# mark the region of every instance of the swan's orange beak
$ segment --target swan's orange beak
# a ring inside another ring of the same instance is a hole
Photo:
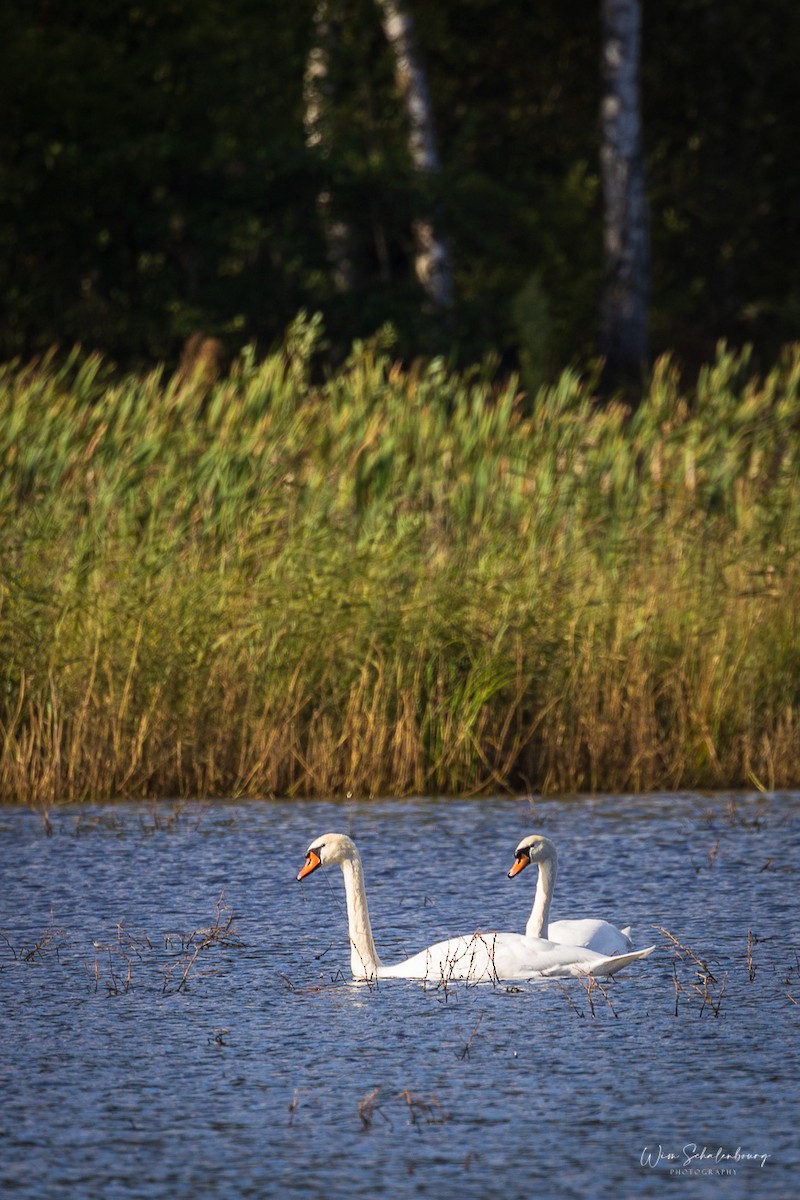
[[[520,872],[530,864],[530,856],[524,852],[521,852],[516,855],[515,861],[508,873],[508,877],[512,878]]]
[[[301,880],[308,875],[321,866],[321,860],[318,854],[310,849],[307,853],[305,863],[297,875],[297,881]]]

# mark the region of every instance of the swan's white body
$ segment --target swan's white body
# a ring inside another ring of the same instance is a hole
[[[547,937],[550,941],[568,946],[586,948],[607,956],[624,955],[633,948],[629,927],[620,929],[605,920],[588,918],[549,921],[550,907],[556,880],[558,859],[555,845],[543,835],[530,835],[521,841],[515,850],[515,862],[508,874],[513,877],[531,863],[536,863],[539,869],[534,902],[526,927],[526,937]]]
[[[480,932],[439,942],[402,962],[392,965],[383,964],[376,951],[368,909],[363,869],[359,852],[350,837],[333,832],[316,839],[309,847],[304,866],[296,878],[301,879],[321,866],[336,864],[341,866],[345,886],[351,954],[351,969],[355,979],[405,978],[444,983],[454,981],[487,982],[503,980],[523,980],[546,976],[593,975],[608,976],[635,960],[649,954],[653,948],[609,957],[585,948],[558,945],[540,938],[514,933]]]

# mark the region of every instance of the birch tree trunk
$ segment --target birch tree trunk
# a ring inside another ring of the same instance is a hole
[[[604,201],[604,278],[600,323],[601,351],[606,361],[606,381],[610,384],[640,382],[648,357],[649,253],[649,218],[645,192],[639,78],[641,30],[641,0],[602,0],[602,38],[601,167]]]
[[[376,0],[380,11],[383,29],[394,55],[396,83],[405,108],[409,124],[409,152],[414,167],[424,177],[434,176],[440,169],[432,107],[425,74],[417,49],[412,19],[402,0]],[[449,253],[445,240],[437,230],[432,213],[418,216],[413,225],[416,276],[435,307],[446,311],[452,304],[452,279]]]
[[[319,0],[313,14],[314,38],[307,61],[304,77],[304,123],[306,146],[318,155],[323,164],[328,161],[330,154],[330,141],[328,131],[329,111],[333,98],[330,77],[330,58],[336,35],[335,23],[330,12],[330,0]],[[324,187],[317,195],[317,206],[326,242],[328,259],[335,287],[340,291],[350,291],[354,284],[354,272],[351,254],[351,237],[348,224],[335,215],[333,197],[329,187]]]

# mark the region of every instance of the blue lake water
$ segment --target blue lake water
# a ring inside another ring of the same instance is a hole
[[[586,1197],[602,1190],[623,1198],[655,1196],[671,1183],[694,1197],[797,1195],[800,1056],[800,796],[682,795],[551,800],[498,799],[91,806],[53,811],[51,837],[36,812],[0,807],[0,1193],[28,1200],[223,1197],[399,1198],[452,1193],[471,1198]],[[636,945],[657,944],[655,953],[592,991],[580,979],[440,988],[391,979],[374,986],[351,983],[342,879],[337,867],[294,881],[311,839],[333,829],[351,834],[361,849],[378,951],[388,963],[449,935],[491,928],[522,931],[532,902],[535,869],[507,880],[515,845],[527,832],[545,832],[559,846],[560,870],[552,917],[601,916],[633,927]],[[709,969],[702,968],[656,927],[667,929]]]

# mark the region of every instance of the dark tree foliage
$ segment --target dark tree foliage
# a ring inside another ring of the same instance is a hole
[[[653,250],[652,330],[655,352],[676,346],[688,360],[708,359],[717,338],[752,342],[766,356],[771,356],[779,344],[800,337],[800,165],[795,148],[800,121],[800,94],[796,65],[800,41],[800,8],[789,0],[772,0],[768,5],[751,0],[676,0],[669,4],[645,5],[643,79],[644,125]]]
[[[231,352],[246,341],[273,342],[300,307],[323,312],[334,354],[390,320],[407,355],[444,350],[465,361],[491,351],[522,365],[531,383],[571,361],[596,354],[602,253],[602,217],[599,184],[599,1],[544,0],[534,5],[498,0],[410,0],[434,105],[443,168],[438,179],[419,180],[409,164],[405,123],[375,0],[339,0],[329,154],[318,156],[305,145],[302,80],[313,37],[313,0],[104,0],[6,0],[0,8],[0,73],[5,101],[0,129],[0,357],[35,354],[54,343],[101,349],[124,364],[176,358],[192,332],[220,337]],[[754,341],[766,356],[800,329],[800,226],[796,214],[800,170],[795,149],[800,91],[795,82],[800,10],[788,0],[678,0],[645,6],[642,63],[646,173],[652,233],[652,349],[670,348],[692,360],[706,356],[718,336]],[[430,321],[413,270],[412,219],[433,206],[442,214],[453,258],[457,312],[445,340]],[[343,295],[332,283],[317,200],[324,189],[353,233],[354,288]]]
[[[8,0],[2,7],[0,72],[10,99],[0,135],[0,290],[5,310],[2,333],[4,353],[78,340],[124,357],[169,355],[194,328],[222,334],[272,334],[308,298],[308,276],[315,249],[313,187],[302,139],[301,108],[305,4],[265,6],[253,0],[161,0],[157,3],[110,0],[94,6],[75,0]]]

